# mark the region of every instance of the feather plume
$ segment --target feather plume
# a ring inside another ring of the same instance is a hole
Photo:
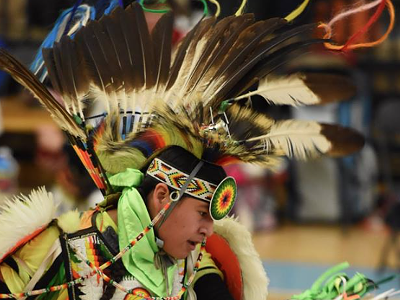
[[[79,31],[74,40],[76,42],[77,46],[84,55],[85,61],[86,62],[85,66],[89,72],[87,73],[92,76],[89,78],[94,80],[93,83],[103,91],[106,95],[111,94],[112,90],[112,75],[110,71],[110,67],[107,63],[104,51],[104,45],[101,45],[99,40],[95,33],[96,21],[90,23],[83,30]]]
[[[275,166],[281,156],[291,156],[303,159],[325,153],[333,155],[351,152],[361,144],[342,146],[344,142],[334,137],[336,128],[314,122],[286,121],[277,121],[236,104],[220,110],[222,101],[235,97],[261,78],[265,77],[254,94],[260,94],[273,103],[290,105],[324,103],[346,98],[350,93],[352,85],[341,78],[324,77],[324,80],[346,86],[345,93],[330,93],[323,82],[318,81],[321,77],[308,74],[304,77],[274,78],[269,74],[288,60],[293,53],[311,44],[323,41],[302,37],[316,26],[306,25],[285,31],[276,32],[287,23],[284,19],[276,18],[255,23],[253,15],[232,16],[219,21],[214,17],[203,19],[189,32],[171,55],[173,14],[166,14],[160,19],[150,35],[141,6],[136,3],[124,10],[120,8],[79,30],[74,39],[64,38],[50,50],[45,50],[45,59],[53,85],[62,94],[66,104],[66,110],[50,108],[60,114],[60,123],[73,121],[71,115],[89,111],[94,101],[99,101],[106,112],[93,132],[94,151],[101,162],[100,169],[96,170],[96,178],[101,176],[101,164],[107,172],[116,173],[128,167],[141,168],[156,154],[171,145],[178,145],[197,155],[222,164],[235,160],[259,163],[269,167]],[[343,137],[347,142],[353,134],[346,131],[347,138]],[[97,169],[97,164],[89,165],[89,169]],[[56,105],[49,101],[45,106]],[[86,138],[82,130],[82,141]],[[272,88],[279,90],[272,93]]]
[[[261,136],[251,138],[246,140],[245,143],[249,143],[257,141],[261,141],[261,143],[252,147],[258,149],[262,148],[265,154],[292,157],[303,160],[309,158],[316,157],[323,153],[328,153],[332,146],[326,136],[321,133],[322,129],[321,125],[319,123],[312,121],[287,120],[283,121],[278,121],[272,125],[269,132]]]
[[[18,82],[30,91],[43,105],[49,112],[57,124],[64,130],[68,131],[73,135],[80,138],[85,141],[86,139],[86,134],[79,126],[71,115],[66,111],[62,105],[58,103],[43,84],[25,67],[3,49],[0,49],[0,68],[4,71],[8,73]]]
[[[314,121],[292,120],[286,120],[282,121],[278,121],[273,125],[268,133],[264,135],[247,139],[244,143],[254,143],[256,140],[262,142],[252,147],[253,151],[262,149],[266,155],[270,155],[285,156],[302,160],[317,157],[323,154],[328,154],[332,156],[349,155],[361,149],[364,144],[364,139],[360,134],[353,130],[336,125],[322,124]]]
[[[73,233],[79,230],[80,228],[80,212],[77,210],[72,210],[74,211],[70,211],[63,214],[57,218],[57,225],[66,233]]]
[[[345,76],[319,73],[300,73],[287,76],[281,76],[279,77],[270,75],[260,80],[259,85],[257,90],[235,98],[235,100],[243,99],[255,95],[260,95],[270,103],[281,105],[293,105],[291,106],[323,104],[347,99],[355,95],[356,91],[355,85],[350,82]]]
[[[2,230],[0,249],[0,261],[14,248],[19,244],[27,237],[33,234],[50,223],[55,216],[56,209],[51,192],[47,193],[44,187],[32,191],[29,196],[22,195],[14,197],[12,200],[7,201],[1,206],[0,223]]]
[[[208,147],[205,152],[209,161],[225,164],[236,160],[240,161],[257,163],[272,169],[277,166],[283,156],[304,160],[326,154],[331,156],[348,155],[360,150],[363,145],[363,137],[354,130],[335,125],[322,124],[312,121],[289,120],[277,121],[262,114],[236,104],[231,106],[226,113],[229,120],[229,130],[224,133],[214,131],[203,133],[203,138],[208,141]],[[219,146],[214,148],[214,154],[211,148],[213,144]]]
[[[60,95],[62,95],[62,87],[61,80],[58,76],[58,73],[53,53],[52,49],[46,48],[42,50],[43,54],[43,58],[45,62],[45,65],[47,69],[53,89]],[[67,111],[69,109],[67,105],[66,107]]]
[[[121,73],[122,72],[117,49],[115,49],[112,38],[108,33],[105,22],[93,22],[91,23],[93,31],[101,50],[104,60],[109,72],[110,77],[108,81],[112,88],[113,92],[117,92],[120,87],[122,86]],[[95,51],[93,47],[91,51]],[[107,20],[109,18],[103,17]]]

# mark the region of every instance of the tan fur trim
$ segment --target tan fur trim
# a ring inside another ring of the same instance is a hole
[[[234,218],[227,218],[214,222],[214,232],[225,238],[229,244],[232,250],[238,258],[242,273],[244,288],[244,300],[265,300],[268,294],[268,288],[269,280],[263,266],[259,256],[255,249],[252,241],[250,232]]]
[[[65,213],[59,217],[58,217],[57,221],[58,225],[64,232],[68,233],[72,233],[78,231],[80,228],[80,213],[76,210],[72,211],[70,211]]]
[[[22,195],[16,196],[12,199],[7,201],[1,206],[0,221],[0,259],[9,251],[19,242],[41,228],[49,224],[55,216],[56,212],[56,207],[54,203],[52,194],[47,192],[43,186],[37,190],[33,190],[29,196]]]

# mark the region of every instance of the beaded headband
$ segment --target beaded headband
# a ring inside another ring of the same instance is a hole
[[[184,173],[177,169],[164,162],[160,158],[155,158],[151,163],[147,171],[147,174],[158,180],[163,182],[170,187],[179,191],[185,183],[189,176],[188,174]],[[187,194],[205,201],[210,202],[212,198],[217,185],[211,183],[199,178],[194,177],[189,184],[185,192]]]
[[[209,209],[211,217],[215,220],[219,220],[225,217],[232,209],[236,199],[237,193],[237,188],[235,179],[232,177],[227,177],[220,182],[218,186],[205,180],[194,177],[190,182],[184,192],[189,195],[211,203]],[[189,177],[189,175],[175,168],[164,162],[160,158],[155,158],[151,163],[146,173],[156,179],[179,191],[182,189]]]

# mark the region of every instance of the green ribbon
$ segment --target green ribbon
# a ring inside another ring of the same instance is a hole
[[[356,294],[361,297],[367,293],[374,284],[361,273],[357,273],[351,278],[341,271],[349,267],[348,262],[344,262],[329,269],[318,278],[314,283],[311,288],[298,295],[294,295],[289,299],[294,300],[301,300],[334,299],[345,292],[350,296]],[[343,279],[347,281],[344,285]]]
[[[120,249],[124,248],[133,240],[150,224],[151,220],[145,204],[141,196],[136,188],[141,184],[144,176],[138,169],[128,169],[125,171],[114,175],[109,178],[110,183],[116,191],[123,191],[118,202],[118,232]],[[136,278],[141,284],[159,297],[165,296],[165,278],[161,269],[157,269],[154,264],[155,255],[159,250],[155,241],[155,234],[153,229],[152,229],[122,257],[122,261],[128,272]],[[172,282],[177,265],[172,265],[167,271],[169,282]]]

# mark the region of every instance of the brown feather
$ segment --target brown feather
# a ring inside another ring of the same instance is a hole
[[[321,101],[320,103],[323,104],[345,100],[348,100],[355,96],[357,89],[354,82],[347,76],[337,74],[311,73],[305,73],[305,78],[304,82],[314,93],[320,97]]]
[[[284,42],[293,37],[297,36],[305,31],[308,31],[316,26],[313,24],[307,24],[288,31],[266,42],[263,42],[261,47],[260,47],[242,64],[235,69],[235,71],[227,76],[225,75],[226,80],[220,85],[211,97],[211,98],[216,100],[214,104],[217,108],[219,105],[219,100],[225,99],[226,95],[245,74],[258,62],[265,56],[265,54],[279,46]],[[278,20],[272,19],[271,21],[273,29],[281,27],[285,22],[284,20]]]
[[[246,91],[255,84],[262,78],[273,72],[281,66],[286,64],[292,59],[300,56],[305,53],[307,53],[307,49],[304,49],[311,45],[323,43],[327,41],[323,39],[306,39],[308,40],[292,43],[284,46],[273,52],[268,54],[248,71],[245,76],[242,77],[228,93],[226,96],[227,99],[234,98]]]
[[[156,74],[154,60],[153,52],[151,43],[151,39],[146,20],[142,9],[139,4],[136,2],[125,11],[127,15],[127,20],[130,26],[127,28],[134,39],[134,43],[137,43],[137,47],[131,48],[133,55],[134,59],[141,67],[143,64],[143,74],[140,76],[144,76],[144,83],[147,89],[152,88],[155,84],[155,78]],[[136,65],[134,61],[134,69]]]
[[[208,62],[212,59],[215,53],[219,49],[221,40],[222,40],[228,28],[235,18],[234,15],[223,19],[214,26],[209,29],[205,38],[207,40],[207,44],[203,50],[199,58],[195,63],[195,65],[191,73],[188,77],[187,80],[188,83],[186,89],[188,94],[194,88],[194,84],[199,81],[200,78],[204,73],[208,66]]]
[[[353,129],[344,127],[337,125],[326,124],[322,124],[322,129],[321,133],[326,136],[331,143],[332,147],[328,154],[334,157],[344,156],[352,154],[362,149],[365,143],[365,139],[360,133]]]
[[[156,85],[157,87],[166,85],[168,78],[171,60],[172,35],[173,25],[173,13],[167,13],[162,16],[155,26],[152,32],[152,41],[154,49],[154,56],[156,75]]]
[[[49,77],[54,90],[59,94],[61,95],[62,93],[62,87],[60,79],[58,76],[58,73],[56,68],[53,50],[50,48],[46,48],[42,50],[43,57],[45,65],[48,71],[48,77]]]
[[[127,40],[126,41],[125,31],[121,24],[121,20],[126,17],[124,10],[119,6],[109,15],[105,16],[101,19],[101,23],[104,29],[108,33],[109,41],[113,49],[112,52],[117,60],[120,74],[115,74],[115,76],[119,76],[123,84],[124,89],[126,94],[133,90],[133,86],[134,78],[132,78],[133,71],[132,68],[132,60]]]
[[[201,21],[197,23],[195,27],[188,33],[187,33],[183,39],[179,44],[176,51],[175,51],[172,65],[170,69],[170,72],[167,85],[165,90],[169,90],[174,84],[176,80],[185,57],[189,46],[192,41],[195,34],[199,29],[202,23],[206,21],[207,20],[201,20]]]
[[[0,49],[0,68],[11,75],[14,79],[26,88],[33,93],[33,94],[43,105],[50,113],[53,118],[62,129],[66,130],[75,136],[79,137],[83,140],[86,140],[86,134],[76,123],[73,118],[64,108],[61,104],[57,102],[44,85],[25,67],[18,61],[3,49]]]
[[[86,70],[88,78],[92,83],[105,93],[109,94],[111,91],[109,87],[111,84],[111,75],[107,65],[106,60],[102,51],[102,47],[99,44],[97,39],[93,31],[93,27],[92,23],[97,22],[95,21],[79,31],[76,35],[74,39],[76,46],[79,50],[84,56],[85,63],[83,66]]]
[[[240,33],[254,22],[254,16],[251,14],[246,14],[235,18],[230,22],[229,27],[223,34],[214,54],[210,57],[202,71],[198,76],[195,82],[191,84],[191,89],[189,92],[192,94],[196,94],[198,93],[203,94],[204,90],[212,83],[220,67],[224,61],[228,57],[227,54],[228,54]]]

